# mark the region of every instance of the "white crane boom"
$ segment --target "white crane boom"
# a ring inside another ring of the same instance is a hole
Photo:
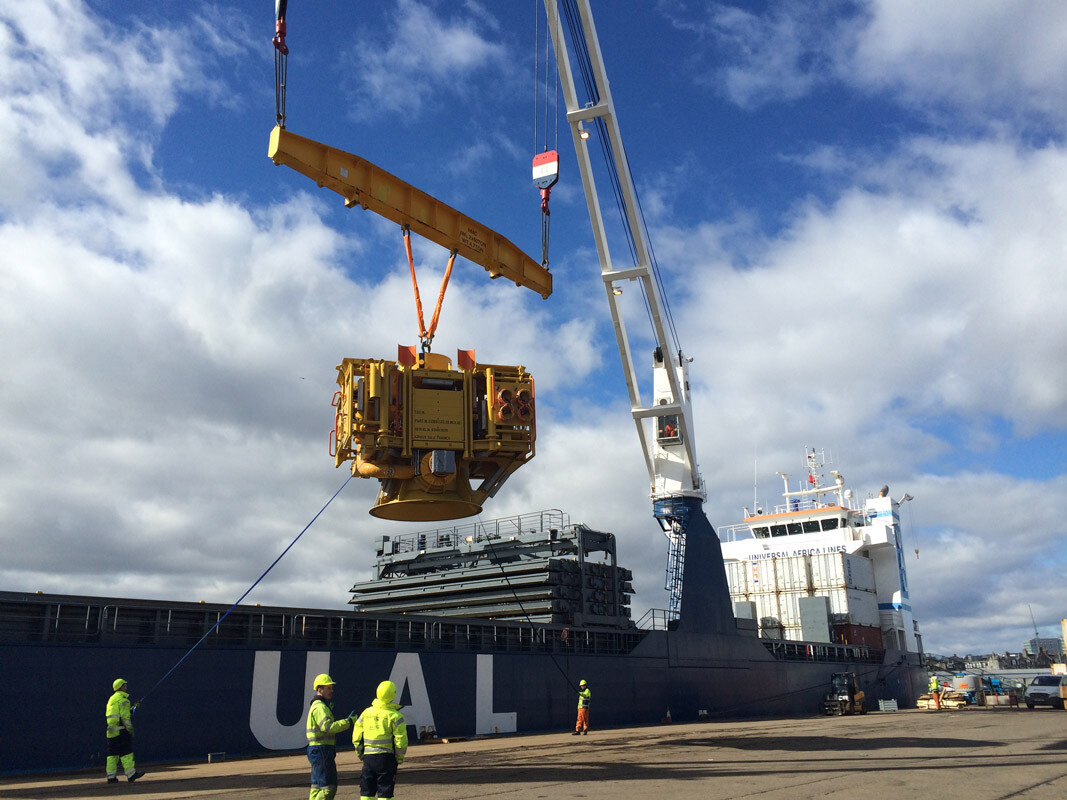
[[[621,359],[632,411],[649,477],[653,500],[682,496],[706,498],[696,459],[691,408],[688,387],[688,359],[672,345],[664,319],[664,306],[652,268],[652,252],[642,219],[588,0],[570,0],[582,27],[571,31],[571,37],[581,37],[588,69],[582,71],[589,82],[589,102],[580,104],[574,79],[574,67],[559,12],[559,0],[544,0],[569,122]],[[624,205],[624,221],[632,247],[635,264],[619,268],[613,263],[595,177],[588,148],[593,136],[606,135],[611,163],[618,180],[615,190]],[[655,350],[653,404],[643,404],[629,342],[620,298],[622,282],[641,281],[657,346]],[[587,130],[586,123],[594,123],[595,131]]]
[[[706,497],[695,454],[695,441],[688,380],[688,359],[670,340],[650,247],[624,147],[590,6],[588,0],[564,0],[569,28],[565,32],[560,18],[560,0],[544,0],[569,122],[625,378],[634,421],[649,477],[654,514],[670,542],[665,587],[670,592],[669,615],[680,619],[687,532],[696,515],[701,518],[696,527],[715,536],[700,507]],[[620,301],[621,282],[640,281],[656,343],[653,362],[653,396],[651,405],[643,404]],[[613,191],[622,204],[624,230],[633,258],[632,266],[618,267],[612,261],[606,228],[588,148],[592,136],[607,143],[604,152]],[[694,619],[708,607],[709,596],[702,587],[693,595]],[[580,104],[574,78],[575,61],[586,83],[587,102]],[[719,624],[728,629],[733,619],[724,617]],[[574,50],[573,60],[567,33]]]

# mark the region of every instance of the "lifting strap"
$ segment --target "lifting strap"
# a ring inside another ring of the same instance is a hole
[[[456,249],[451,251],[429,328],[425,326],[422,303],[416,276],[411,245],[410,226],[402,225],[406,254],[408,259],[418,320],[421,348],[423,353],[430,351],[430,347],[437,328],[442,308],[443,301],[457,253]]]

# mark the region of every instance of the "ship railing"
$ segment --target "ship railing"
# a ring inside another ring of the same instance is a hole
[[[676,627],[679,613],[666,609],[651,608],[645,613],[637,623],[637,628],[641,630],[672,630]]]
[[[817,510],[830,507],[830,505],[837,505],[837,503],[829,504],[810,498],[791,498],[788,503],[774,505],[773,514],[782,514],[803,511],[808,511]],[[828,489],[825,491],[833,491],[833,489]]]
[[[476,652],[521,652],[575,654],[626,654],[636,647],[646,633],[636,628],[577,628],[551,623],[532,624],[526,620],[474,621],[444,618],[373,615],[357,612],[322,614],[238,606],[215,627],[226,610],[224,606],[205,605],[103,604],[66,598],[61,602],[46,599],[0,603],[0,642],[61,642],[187,646],[194,644],[210,631],[202,646],[242,646],[292,648],[422,650],[452,650]]]
[[[441,528],[396,536],[392,538],[390,551],[394,554],[441,548],[458,548],[460,544],[503,539],[510,537],[570,528],[570,516],[559,509],[546,509],[516,516]]]
[[[720,542],[733,542],[744,539],[750,539],[754,538],[750,527],[746,523],[720,526],[719,525],[716,529]]]
[[[846,645],[770,639],[760,639],[775,658],[793,661],[844,662],[872,664],[881,664],[884,656],[884,650],[858,645]]]

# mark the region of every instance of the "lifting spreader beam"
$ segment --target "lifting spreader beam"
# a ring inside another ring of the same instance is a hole
[[[271,133],[268,154],[276,165],[286,165],[312,179],[321,187],[328,188],[343,196],[347,207],[361,206],[401,225],[409,225],[411,230],[485,268],[492,278],[504,277],[547,298],[552,293],[552,276],[546,269],[503,236],[360,157],[275,127]]]

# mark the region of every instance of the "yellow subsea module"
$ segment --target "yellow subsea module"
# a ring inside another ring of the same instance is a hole
[[[484,501],[495,494],[509,476],[535,455],[536,426],[534,380],[523,366],[476,364],[473,351],[458,351],[455,369],[450,359],[442,355],[400,346],[396,363],[379,359],[345,358],[338,367],[335,426],[330,440],[336,466],[352,459],[352,475],[380,480],[381,488],[371,514],[384,519],[410,521],[446,520],[479,514]]]

